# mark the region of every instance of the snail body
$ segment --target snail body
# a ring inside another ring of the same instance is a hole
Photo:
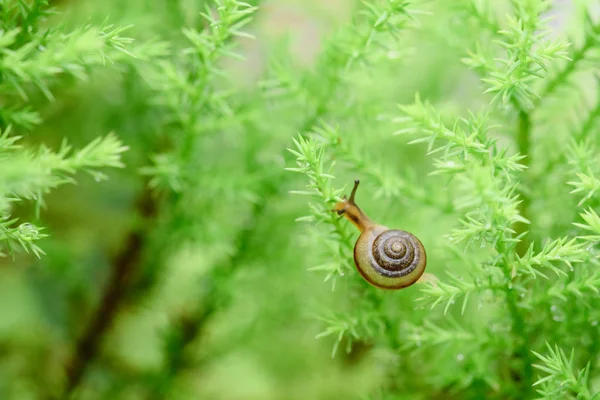
[[[379,288],[394,290],[410,286],[419,280],[424,273],[427,261],[426,252],[420,240],[412,234],[403,230],[393,229],[373,222],[356,204],[354,200],[359,181],[356,179],[350,198],[337,203],[334,211],[344,216],[359,229],[361,233],[354,247],[354,262],[361,276],[370,284]]]

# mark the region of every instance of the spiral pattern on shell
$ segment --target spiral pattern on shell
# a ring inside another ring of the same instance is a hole
[[[415,236],[407,232],[400,230],[386,230],[378,235],[373,242],[371,254],[373,268],[380,274],[389,277],[401,277],[410,274],[418,265],[424,254],[420,254],[422,247]]]

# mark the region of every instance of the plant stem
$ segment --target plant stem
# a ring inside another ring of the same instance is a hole
[[[512,272],[507,259],[505,263],[503,270],[505,277],[506,285],[505,289],[507,306],[510,315],[513,322],[513,331],[518,344],[516,352],[523,364],[522,369],[523,374],[520,382],[523,392],[529,392],[531,389],[533,372],[531,356],[527,346],[529,342],[526,330],[524,319],[518,307],[518,301],[516,292],[512,288]],[[518,112],[517,143],[519,154],[524,155],[523,164],[526,167],[522,174],[522,178],[521,183],[522,187],[520,192],[522,201],[519,205],[519,211],[521,216],[531,222],[530,215],[530,209],[531,199],[527,191],[528,185],[528,173],[531,162],[531,116],[516,100],[513,102]],[[525,234],[516,245],[515,250],[518,256],[523,257],[527,251],[530,245],[530,241]],[[527,232],[528,227],[526,223],[518,222],[515,227],[515,235],[519,236]],[[502,255],[506,249],[504,242],[500,242],[498,250]]]
[[[575,70],[577,66],[584,58],[588,50],[590,50],[594,45],[594,40],[588,36],[585,41],[582,47],[573,53],[571,60],[547,85],[540,96],[536,100],[535,104],[536,108],[542,100],[547,98],[556,91],[559,86],[567,81],[567,79]]]
[[[584,140],[587,138],[594,127],[596,122],[596,120],[600,118],[600,98],[599,98],[596,105],[590,112],[587,118],[580,131],[575,135],[575,139],[579,141]]]
[[[527,339],[528,335],[525,329],[525,323],[523,317],[518,308],[517,303],[517,299],[515,291],[508,287],[506,291],[508,309],[513,321],[513,330],[519,342],[517,349],[517,353],[520,357],[523,364],[523,379],[521,383],[524,392],[528,392],[531,389],[533,372],[532,367],[532,361],[528,347],[529,343]]]
[[[142,263],[144,250],[146,246],[147,230],[142,227],[131,232],[126,239],[126,245],[115,258],[112,264],[111,275],[102,295],[100,304],[77,343],[70,359],[67,363],[67,379],[64,391],[64,397],[68,399],[79,385],[87,369],[96,357],[103,338],[110,328],[123,304],[131,284],[132,278],[139,269]],[[138,204],[139,213],[147,220],[152,220],[156,212],[156,205],[148,190],[144,189]]]
[[[531,355],[528,346],[530,344],[529,335],[526,329],[525,321],[518,305],[517,293],[512,287],[512,273],[507,256],[504,256],[502,268],[505,278],[505,284],[504,289],[508,311],[512,321],[512,330],[516,343],[515,355],[519,357],[520,361],[523,363],[522,368],[522,373],[517,376],[518,380],[516,383],[520,385],[520,392],[525,394],[531,390],[533,373]],[[506,246],[504,241],[500,240],[498,246],[498,252],[501,254],[506,254]]]
[[[518,153],[525,156],[522,163],[526,167],[522,174],[521,202],[519,205],[519,211],[521,216],[531,222],[530,215],[530,209],[531,199],[527,192],[528,178],[527,174],[531,165],[531,153],[530,146],[531,122],[529,113],[522,109],[519,109],[517,139]],[[519,256],[523,258],[531,243],[525,235],[517,245],[515,250]],[[527,224],[519,222],[515,225],[516,237],[526,232],[528,228]]]

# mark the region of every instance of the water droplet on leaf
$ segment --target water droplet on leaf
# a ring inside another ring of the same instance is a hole
[[[21,237],[26,240],[35,240],[39,238],[39,229],[35,226],[29,223],[24,223],[19,226],[18,230]]]

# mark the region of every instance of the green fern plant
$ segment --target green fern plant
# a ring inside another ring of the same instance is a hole
[[[595,172],[597,157],[592,154],[596,139],[589,136],[596,114],[594,105],[580,131],[572,136],[545,136],[544,103],[568,81],[597,42],[598,25],[586,11],[583,46],[572,51],[565,40],[548,38],[545,15],[551,7],[548,1],[511,2],[508,17],[496,19],[478,2],[466,2],[451,12],[459,12],[475,24],[485,42],[472,44],[465,38],[464,63],[482,77],[482,98],[476,109],[449,113],[417,95],[414,102],[400,106],[397,115],[387,118],[399,127],[393,134],[410,137],[409,145],[418,145],[417,150],[431,157],[431,172],[420,179],[424,182],[433,180],[437,187],[427,186],[420,192],[415,182],[403,182],[390,173],[374,179],[370,162],[355,162],[359,176],[365,176],[391,196],[413,200],[409,212],[423,213],[429,207],[441,208],[437,200],[443,191],[448,196],[455,227],[422,228],[427,249],[434,254],[427,268],[439,276],[440,282],[408,290],[421,292],[417,303],[427,307],[417,313],[408,311],[382,325],[383,329],[373,337],[346,322],[348,318],[327,321],[326,333],[336,333],[335,349],[346,335],[379,344],[379,336],[397,335],[394,350],[400,355],[410,351],[415,366],[425,363],[422,379],[404,385],[432,385],[434,393],[445,397],[457,392],[469,398],[530,398],[534,385],[545,383],[539,393],[545,398],[592,397],[587,374],[595,374],[589,366],[578,375],[572,375],[576,360],[550,348],[549,357],[534,353],[547,341],[570,347],[584,347],[583,358],[596,359],[594,340],[597,330],[595,321],[597,249],[595,205],[571,215],[571,223],[552,237],[536,226],[546,183],[561,185],[563,192],[571,185],[571,196],[578,196],[576,207],[592,202],[598,189]],[[330,232],[318,245],[330,250],[323,265],[312,269],[325,270],[327,279],[333,276],[361,284],[352,264],[352,236],[345,230],[346,224],[328,211],[344,190],[333,185],[337,169],[339,143],[361,138],[346,139],[346,135],[328,127],[303,131],[291,150],[299,166],[291,170],[307,175],[310,191],[297,193],[316,196],[317,202],[310,202],[310,215],[300,220],[312,222],[320,236]],[[548,160],[536,150],[554,141],[552,145],[572,149],[568,156],[554,161],[556,169],[534,179],[533,172]],[[379,302],[365,305],[370,312],[401,294],[382,293],[374,288],[364,288],[367,297],[379,297]],[[575,325],[587,340],[567,334]],[[550,374],[536,382],[534,367]],[[397,208],[398,219],[388,214],[390,221],[401,221],[406,210]],[[394,184],[399,191],[388,191],[380,181]],[[534,365],[533,353],[548,366]],[[552,204],[555,213],[562,213],[562,204]],[[381,313],[371,313],[373,320],[382,319]],[[568,321],[557,329],[553,324]],[[423,326],[413,319],[425,319]],[[453,47],[462,43],[457,37]],[[430,362],[433,356],[439,367]],[[439,306],[443,314],[434,313]]]
[[[87,78],[92,68],[110,63],[123,63],[132,58],[153,56],[157,48],[135,50],[132,39],[121,35],[127,27],[117,27],[107,24],[97,27],[88,25],[72,31],[56,27],[45,28],[45,22],[55,13],[46,0],[23,1],[7,0],[0,4],[0,167],[0,250],[7,249],[11,254],[20,249],[35,253],[38,257],[44,252],[35,242],[47,236],[42,229],[27,221],[17,225],[18,219],[11,217],[11,210],[17,201],[35,200],[38,217],[45,195],[51,190],[65,183],[74,183],[73,175],[81,171],[89,172],[97,182],[108,177],[99,170],[107,167],[122,168],[121,154],[128,149],[112,133],[103,138],[96,139],[80,150],[73,150],[65,138],[60,148],[55,152],[42,144],[36,151],[21,143],[24,135],[42,122],[42,115],[31,105],[40,92],[49,102],[54,100],[52,88],[68,75],[82,80]]]

